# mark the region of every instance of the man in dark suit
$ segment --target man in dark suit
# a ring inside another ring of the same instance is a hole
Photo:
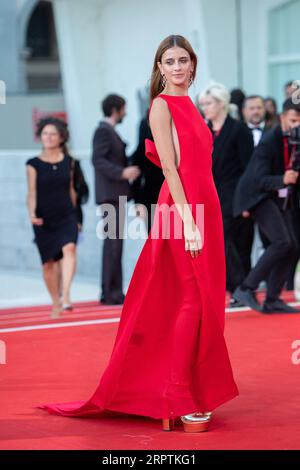
[[[252,216],[268,239],[270,243],[262,256],[243,282],[235,291],[233,295],[235,299],[254,309],[267,313],[297,313],[298,311],[285,303],[278,297],[287,278],[291,263],[298,254],[298,245],[292,219],[292,202],[295,198],[290,196],[289,187],[298,192],[299,188],[298,179],[299,173],[291,168],[291,149],[287,135],[291,129],[300,125],[300,105],[294,103],[291,98],[284,102],[281,118],[281,125],[269,131],[255,150],[247,169],[237,187],[234,202],[234,215]],[[254,292],[262,280],[267,280],[267,292],[265,301],[261,309]]]
[[[243,113],[244,121],[247,125],[251,132],[253,137],[254,147],[256,147],[260,143],[261,139],[264,134],[269,128],[266,124],[265,117],[266,119],[266,114],[265,103],[263,97],[256,95],[246,96],[243,106]]]
[[[265,134],[270,128],[266,122],[266,111],[265,102],[264,98],[259,95],[249,95],[245,100],[243,106],[243,113],[244,121],[248,127],[251,132],[253,137],[254,147],[256,148],[259,144],[262,138]],[[269,244],[268,240],[262,231],[258,227],[258,231],[263,247],[266,249]],[[249,266],[249,270],[245,273],[247,274],[250,272],[251,266]],[[251,219],[248,219],[250,223]],[[252,247],[253,239],[251,245]]]
[[[146,116],[141,121],[139,129],[139,141],[136,149],[130,159],[132,163],[138,166],[141,171],[140,178],[136,179],[132,186],[132,193],[138,212],[142,211],[144,205],[147,211],[146,214],[142,213],[142,215],[145,219],[148,233],[150,232],[153,221],[154,210],[154,206],[157,202],[159,193],[164,180],[164,176],[161,169],[149,160],[145,155],[145,139],[149,139],[153,142],[153,138],[149,124],[148,116],[149,110],[148,109]]]
[[[122,262],[123,234],[127,199],[131,198],[130,182],[135,180],[141,174],[137,166],[129,166],[125,151],[126,145],[116,131],[115,126],[121,122],[126,114],[126,101],[118,95],[109,95],[102,101],[102,109],[105,117],[99,124],[93,136],[93,146],[92,161],[95,172],[95,182],[96,204],[100,205],[103,217],[108,213],[108,220],[105,226],[105,235],[103,246],[102,273],[102,288],[101,303],[110,304],[123,304],[124,296],[122,285]]]

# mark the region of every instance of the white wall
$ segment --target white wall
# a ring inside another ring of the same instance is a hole
[[[290,0],[240,0],[241,10],[241,29],[242,35],[241,39],[242,61],[242,83],[238,79],[238,65],[237,61],[238,39],[236,23],[236,0],[199,0],[202,5],[207,46],[208,61],[210,65],[211,78],[221,82],[230,88],[238,86],[244,89],[247,94],[259,93],[266,96],[271,92],[268,88],[268,14],[271,9],[289,2]]]
[[[99,102],[109,93],[116,93],[125,97],[128,103],[127,110],[128,116],[118,128],[123,137],[128,143],[128,151],[133,150],[136,143],[138,121],[140,119],[136,94],[138,90],[146,85],[150,78],[154,56],[157,48],[162,39],[170,34],[183,34],[192,42],[196,43],[195,49],[200,56],[198,84],[207,79],[208,69],[204,53],[205,43],[203,28],[199,31],[202,22],[200,4],[186,0],[174,0],[170,3],[157,0],[150,2],[135,0],[116,0],[109,2],[90,0],[83,2],[79,0],[54,0],[54,7],[62,69],[66,106],[70,116],[74,148],[89,148],[91,133],[100,117]],[[197,84],[190,92],[195,94],[198,88]]]
[[[7,91],[14,92],[18,90],[19,80],[19,73],[18,28],[16,5],[14,0],[1,0],[0,11],[1,15],[0,16],[0,79],[6,82]]]
[[[255,93],[259,93],[265,96],[270,94],[268,87],[268,14],[271,9],[289,2],[291,0],[242,0],[242,13],[243,39],[242,43],[243,47],[243,63],[244,87],[249,94]],[[279,107],[281,107],[281,102],[279,102]],[[294,77],[289,78],[294,80]],[[285,86],[283,82],[282,87]]]
[[[207,49],[208,59],[210,66],[210,78],[215,81],[221,82],[226,86],[230,88],[236,87],[238,83],[237,50],[236,33],[236,19],[235,0],[200,0],[202,4],[203,20],[203,25],[205,28],[205,33],[207,40]]]
[[[40,144],[34,141],[32,114],[35,108],[42,112],[66,111],[63,94],[57,94],[42,94],[20,95],[6,95],[6,105],[0,105],[0,141],[1,149],[36,149],[40,148]]]
[[[27,1],[28,0],[14,0],[16,1],[16,5],[18,10],[21,10]]]
[[[140,118],[137,91],[145,86],[149,81],[155,52],[160,41],[166,36],[173,33],[185,35],[190,41],[198,54],[199,62],[196,84],[189,89],[192,97],[206,85],[209,79],[219,80],[230,88],[240,85],[249,93],[268,94],[267,43],[267,16],[269,9],[284,3],[289,0],[240,0],[242,11],[242,57],[243,83],[238,82],[236,7],[236,0],[177,0],[167,1],[155,0],[151,2],[138,0],[53,0],[62,69],[65,105],[69,114],[73,148],[89,150],[93,131],[101,115],[99,103],[107,93],[114,92],[123,95],[127,100],[127,110],[128,116],[118,128],[128,146],[129,154],[136,145],[138,123]],[[9,37],[7,27],[16,25],[16,14],[33,8],[36,0],[3,0],[1,4],[0,35],[3,39],[0,45],[1,62],[6,63],[0,78],[5,79],[5,69],[11,78],[8,93],[17,86],[20,66],[17,47],[17,32],[11,28]],[[22,100],[19,113],[15,114],[16,125],[19,129],[19,143],[11,131],[10,118],[6,115],[1,127],[4,137],[0,147],[5,148],[9,144],[11,148],[32,148],[30,139],[21,137],[27,127],[28,117],[23,122],[23,115],[28,113],[22,110]],[[10,113],[9,104],[5,111]],[[1,117],[4,111],[0,107]],[[16,144],[11,146],[12,139]]]
[[[29,271],[35,271],[40,272],[40,260],[37,249],[33,241],[33,231],[29,219],[26,204],[27,185],[25,161],[34,155],[33,151],[21,152],[0,151],[0,269],[7,268],[22,272]],[[78,244],[78,263],[77,274],[82,277],[100,279],[102,245],[103,241],[96,236],[96,228],[100,220],[100,216],[96,214],[96,208],[94,198],[94,174],[89,155],[78,155],[75,151],[73,156],[80,157],[81,165],[90,189],[90,201],[83,206],[84,216],[84,229],[82,242]],[[144,243],[144,238],[138,240],[124,239],[123,264],[124,285],[128,285],[136,261]],[[142,220],[140,226],[144,229]],[[142,229],[142,234],[147,232]],[[129,222],[133,218],[129,216]]]
[[[190,40],[199,58],[196,84],[189,90],[192,97],[205,85],[210,78],[222,82],[230,88],[238,85],[237,42],[235,0],[174,0],[170,1],[118,0],[53,0],[63,78],[64,95],[53,95],[7,96],[7,105],[0,105],[0,149],[22,149],[22,153],[4,151],[0,152],[0,260],[1,266],[10,266],[19,269],[40,269],[36,247],[31,243],[32,235],[25,208],[26,186],[24,162],[26,158],[33,155],[40,146],[33,141],[32,108],[36,107],[43,111],[60,110],[66,109],[69,115],[74,156],[80,148],[84,150],[83,166],[91,187],[91,199],[86,211],[85,240],[79,247],[79,272],[87,276],[99,276],[101,243],[96,237],[95,228],[98,221],[95,212],[92,168],[90,162],[90,143],[93,131],[100,117],[99,103],[107,94],[113,92],[123,95],[128,103],[127,110],[128,116],[118,129],[128,145],[129,154],[136,145],[139,110],[136,91],[145,86],[150,77],[155,52],[161,40],[169,34],[182,34]],[[243,87],[247,93],[268,94],[267,83],[267,16],[269,9],[285,2],[281,0],[241,0],[242,16]],[[129,278],[142,243],[127,241],[124,259],[125,278]],[[14,54],[14,43],[8,47],[8,54]],[[25,6],[26,0],[18,0],[18,7]],[[0,22],[0,35],[7,27]],[[25,155],[23,150],[32,149]],[[0,44],[0,54],[4,51]]]

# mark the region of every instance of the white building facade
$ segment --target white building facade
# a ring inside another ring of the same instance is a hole
[[[30,243],[30,233],[24,205],[26,187],[24,160],[38,151],[39,143],[33,139],[33,110],[41,112],[62,111],[67,113],[71,134],[71,147],[75,156],[80,154],[91,188],[92,199],[86,211],[86,248],[82,247],[82,259],[98,250],[99,241],[95,239],[95,209],[93,201],[93,180],[90,162],[90,142],[95,127],[101,117],[100,102],[109,93],[118,93],[127,100],[127,117],[118,128],[131,153],[137,142],[137,127],[145,106],[140,95],[149,82],[155,52],[161,40],[169,34],[180,34],[188,37],[198,56],[197,78],[190,90],[191,98],[195,97],[210,80],[222,82],[229,88],[241,87],[247,94],[259,93],[264,96],[271,95],[277,100],[280,109],[284,97],[283,86],[289,80],[300,79],[300,37],[299,32],[300,0],[151,0],[54,0],[50,1],[24,0],[2,0],[0,6],[0,78],[6,85],[6,105],[0,105],[0,202],[6,222],[1,221],[0,250],[0,265],[17,267],[18,259],[24,268],[38,269],[38,258],[32,254],[35,248]],[[98,263],[91,268],[82,261],[79,267],[82,273],[98,273]],[[15,234],[17,220],[19,236]],[[34,43],[35,35],[40,39]],[[42,27],[44,21],[48,28]]]

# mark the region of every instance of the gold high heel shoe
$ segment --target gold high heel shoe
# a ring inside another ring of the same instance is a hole
[[[208,430],[212,415],[212,412],[206,412],[202,413],[198,412],[179,417],[180,421],[183,425],[184,429],[184,432],[194,433],[195,432],[203,432]],[[162,420],[162,426],[164,431],[170,431],[174,429],[177,422],[176,418],[167,418]]]

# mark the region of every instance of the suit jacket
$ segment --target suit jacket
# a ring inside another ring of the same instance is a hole
[[[126,156],[125,149],[126,145],[116,131],[112,125],[104,121],[101,121],[93,136],[93,141],[92,162],[95,172],[95,195],[96,203],[99,204],[110,201],[118,201],[119,196],[127,196],[129,200],[131,197],[131,191],[129,181],[121,179],[122,171],[128,164],[128,160]]]
[[[160,168],[149,160],[145,155],[145,139],[149,139],[153,142],[153,138],[148,121],[148,116],[147,116],[141,120],[139,131],[139,142],[137,147],[130,159],[131,164],[139,166],[141,172],[141,176],[135,180],[132,186],[133,194],[136,203],[144,204],[147,208],[156,203],[158,198],[159,192],[162,184],[164,180],[164,176],[161,168]]]
[[[243,211],[251,209],[263,200],[272,197],[277,197],[277,190],[287,186],[283,183],[283,176],[285,171],[284,164],[284,156],[283,133],[280,125],[265,133],[260,143],[256,148],[252,156],[249,164],[237,187],[234,200],[234,216],[240,215]]]
[[[240,179],[250,160],[254,147],[252,132],[248,128],[243,122],[234,119],[228,115],[221,130],[219,135],[214,139],[213,158],[213,163],[212,168],[214,180],[220,201],[223,217],[233,217],[233,202],[235,190]],[[208,127],[212,128],[210,122]]]

